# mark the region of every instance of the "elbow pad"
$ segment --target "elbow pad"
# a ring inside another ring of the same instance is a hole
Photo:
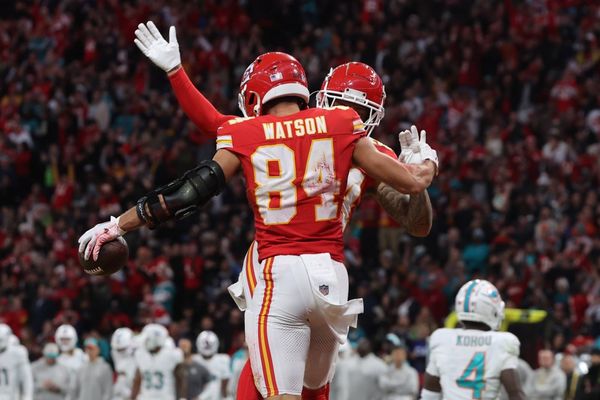
[[[182,219],[197,211],[197,209],[205,204],[213,197],[220,194],[225,185],[225,177],[222,169],[219,164],[212,160],[203,161],[195,168],[186,172],[183,176],[168,184],[157,189],[138,200],[136,207],[137,216],[151,229],[162,223],[171,219]],[[162,194],[163,202],[159,199]]]
[[[420,400],[441,400],[442,398],[441,393],[439,392],[434,392],[426,389],[422,389],[421,393]]]

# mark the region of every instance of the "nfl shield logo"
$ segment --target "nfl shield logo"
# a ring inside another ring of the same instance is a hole
[[[320,285],[319,287],[319,291],[325,296],[327,296],[329,293],[329,286],[327,285]]]

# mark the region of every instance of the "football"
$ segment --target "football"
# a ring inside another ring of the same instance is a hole
[[[85,272],[91,275],[102,276],[106,276],[115,273],[124,267],[127,262],[129,254],[129,249],[127,243],[122,237],[118,237],[118,238],[104,244],[101,248],[97,260],[93,261],[91,257],[87,261],[83,257],[83,253],[79,253],[79,262]]]

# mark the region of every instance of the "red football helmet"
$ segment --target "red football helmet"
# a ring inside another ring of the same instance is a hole
[[[369,66],[360,62],[349,62],[330,70],[317,94],[316,103],[317,107],[331,107],[335,105],[336,100],[341,100],[367,108],[369,111],[369,116],[364,123],[368,134],[370,135],[375,127],[378,126],[381,120],[384,116],[385,89],[382,81],[378,74]]]
[[[261,115],[263,105],[267,102],[277,98],[288,96],[299,97],[308,105],[309,94],[305,72],[301,64],[295,58],[288,54],[280,52],[270,52],[258,56],[247,68],[242,77],[238,99],[238,105],[244,116],[256,116]]]

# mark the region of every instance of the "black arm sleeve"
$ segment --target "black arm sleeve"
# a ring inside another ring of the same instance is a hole
[[[225,177],[222,169],[219,164],[212,160],[203,161],[195,168],[186,172],[183,176],[168,184],[155,190],[138,200],[136,207],[138,217],[145,222],[148,227],[153,228],[162,223],[171,219],[181,219],[195,212],[200,207],[207,203],[211,198],[219,194],[225,186]],[[160,200],[159,195],[163,196],[164,207]]]

